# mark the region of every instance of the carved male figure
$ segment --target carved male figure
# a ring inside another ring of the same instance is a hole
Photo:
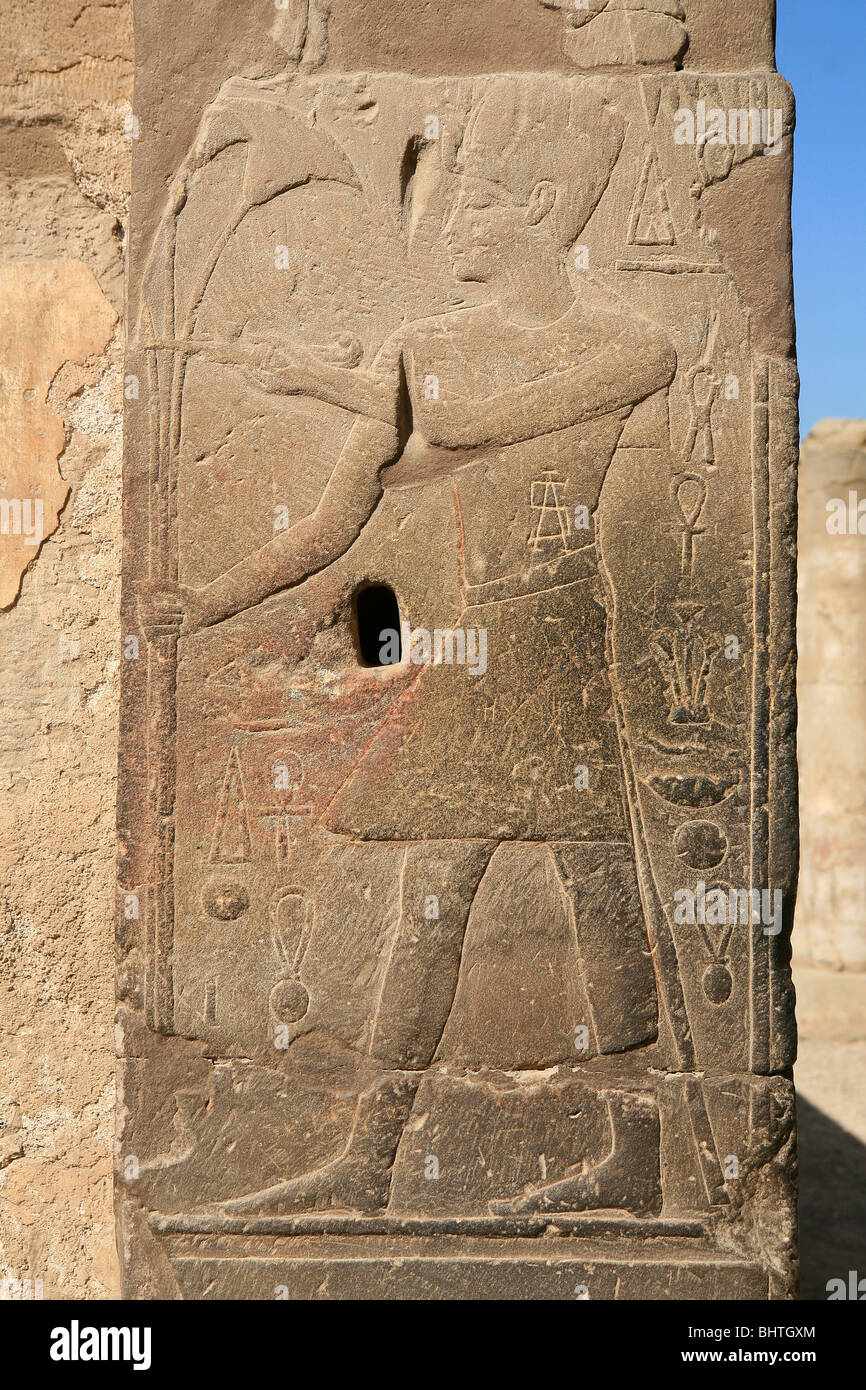
[[[470,907],[494,850],[504,842],[547,841],[571,912],[591,1010],[591,1055],[621,1053],[657,1040],[659,1009],[653,954],[640,896],[614,704],[607,668],[605,616],[594,532],[576,529],[569,519],[577,504],[593,513],[624,424],[636,404],[669,386],[678,363],[664,332],[568,266],[574,245],[602,195],[622,147],[622,123],[614,111],[552,82],[537,105],[515,87],[500,83],[483,97],[471,115],[457,158],[455,203],[445,231],[456,280],[485,286],[483,303],[405,325],[384,343],[370,372],[310,360],[286,343],[265,345],[254,369],[257,382],[276,392],[305,393],[354,411],[358,416],[316,510],[202,590],[186,592],[186,633],[214,625],[318,574],[351,549],[389,487],[419,487],[448,476],[453,496],[452,542],[461,572],[461,624],[487,629],[490,659],[484,680],[469,680],[458,667],[424,668],[414,681],[411,712],[398,734],[385,729],[329,806],[324,825],[354,839],[386,839],[404,844],[399,921],[386,965],[369,1047],[380,1080],[361,1096],[345,1153],[318,1170],[224,1205],[228,1210],[281,1212],[331,1206],[374,1212],[387,1204],[391,1167],[422,1075],[434,1063],[454,1000]],[[576,1210],[629,1205],[622,1176],[645,1162],[644,1114],[625,1089],[609,1103],[613,1156],[607,1164],[498,1203],[497,1210]],[[435,775],[447,729],[449,764],[462,770],[453,794],[444,800]],[[658,1162],[644,1185],[643,1211],[659,1210]],[[550,537],[538,525],[548,491],[561,520]],[[561,1054],[531,1059],[538,1068],[575,1059],[565,1032]],[[575,791],[574,768],[579,761],[589,769],[585,789]],[[429,921],[421,908],[431,894],[439,903],[439,917]]]

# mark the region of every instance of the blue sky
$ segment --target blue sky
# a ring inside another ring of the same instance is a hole
[[[777,0],[777,67],[793,86],[797,102],[793,228],[799,364],[801,379],[801,431],[804,437],[815,422],[828,416],[866,418],[866,120],[866,0]]]

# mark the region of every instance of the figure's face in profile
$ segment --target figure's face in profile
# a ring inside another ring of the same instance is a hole
[[[496,276],[498,270],[507,259],[512,259],[526,238],[527,226],[524,209],[517,206],[509,191],[500,184],[476,174],[464,173],[459,178],[455,208],[446,226],[446,238],[455,278],[461,281],[488,282]]]

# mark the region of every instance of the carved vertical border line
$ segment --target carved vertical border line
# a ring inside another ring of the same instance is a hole
[[[769,764],[768,750],[769,696],[768,684],[770,573],[769,494],[769,361],[763,357],[753,363],[752,378],[753,585],[752,744],[750,822],[750,888],[767,888],[769,833],[768,810]],[[750,926],[750,1071],[763,1076],[769,1072],[770,1052],[769,966],[767,943],[761,920]]]
[[[148,1026],[157,1033],[170,1034],[174,1031],[173,969],[175,824],[177,746],[177,669],[181,618],[159,613],[151,616],[148,629],[147,712],[148,804],[151,841],[151,877],[146,930],[145,1013]],[[172,346],[170,352],[149,352],[156,366],[149,374],[149,389],[156,389],[156,424],[150,410],[151,436],[149,504],[149,573],[151,584],[176,587],[178,575],[177,519],[176,510],[177,446],[179,435],[175,420],[176,380],[180,369],[174,344],[174,270],[178,215],[186,199],[180,196],[170,212],[166,297],[162,308],[168,312]]]
[[[149,614],[143,626],[147,649],[145,707],[146,711],[145,745],[146,755],[146,806],[149,868],[144,905],[144,1009],[147,1025],[154,1031],[160,1031],[161,995],[158,960],[161,912],[160,893],[159,814],[160,783],[158,732],[160,719],[157,689],[158,681],[154,668],[158,660],[155,631]],[[150,586],[159,580],[159,559],[161,551],[160,509],[163,430],[160,390],[160,362],[152,316],[146,305],[140,317],[147,368],[147,398],[148,450],[147,502],[148,523],[147,578]]]
[[[176,684],[178,633],[175,629],[156,632],[151,635],[148,674],[148,734],[154,751],[149,755],[153,825],[153,884],[151,898],[153,922],[148,924],[149,951],[146,993],[148,1025],[156,1032],[173,1033],[173,972],[175,805],[176,761]]]
[[[770,572],[769,617],[769,797],[768,852],[770,888],[782,890],[782,932],[766,938],[769,956],[770,1044],[769,1069],[774,1072],[791,1067],[795,1053],[794,996],[790,973],[791,937],[796,896],[799,845],[798,812],[796,671],[797,563],[797,493],[799,460],[798,373],[794,360],[774,357],[770,362],[769,397],[771,405],[769,435]]]

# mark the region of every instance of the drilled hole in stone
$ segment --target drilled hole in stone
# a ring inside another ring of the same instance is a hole
[[[354,600],[354,616],[357,640],[361,664],[370,667],[378,667],[399,663],[401,659],[400,615],[398,602],[395,593],[389,586],[382,584],[371,584],[357,591]]]

